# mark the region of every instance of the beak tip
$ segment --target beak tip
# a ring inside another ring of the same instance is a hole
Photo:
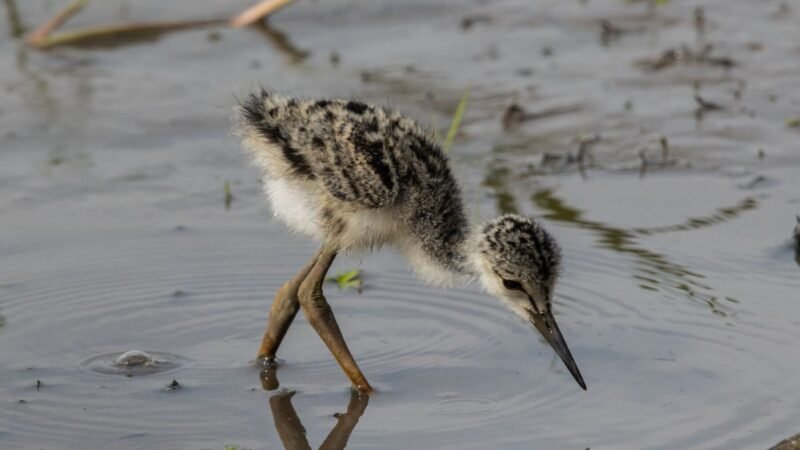
[[[582,390],[587,391],[587,386],[582,376],[578,370],[577,372],[577,365],[576,367],[576,371],[575,378],[577,382],[582,389]]]
[[[587,391],[588,390],[585,382],[581,374],[577,370],[577,366],[575,372],[572,373],[575,380],[580,387],[583,391]]]

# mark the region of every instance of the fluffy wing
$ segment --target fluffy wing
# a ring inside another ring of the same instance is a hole
[[[303,101],[287,97],[272,95],[262,90],[247,97],[241,102],[239,129],[246,147],[266,173],[274,177],[288,177],[300,181],[321,183],[332,196],[343,201],[353,202],[368,208],[378,208],[395,204],[405,183],[413,182],[415,172],[428,169],[430,165],[446,167],[446,161],[425,130],[409,119],[397,113],[354,101],[342,100]]]

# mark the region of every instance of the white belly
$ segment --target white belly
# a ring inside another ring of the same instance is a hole
[[[264,189],[269,199],[274,215],[284,221],[291,230],[310,236],[321,241],[324,237],[322,231],[317,222],[317,208],[308,192],[297,186],[280,179],[265,179]]]
[[[313,193],[307,191],[300,186],[281,179],[265,179],[264,189],[270,201],[274,215],[282,220],[292,230],[311,237],[320,242],[326,241],[325,229],[319,225],[319,206],[315,203]],[[399,244],[398,240],[400,224],[396,216],[389,207],[379,209],[365,209],[344,214],[346,226],[345,231],[339,236],[336,245],[343,250],[359,250],[367,248],[379,247],[385,244]]]

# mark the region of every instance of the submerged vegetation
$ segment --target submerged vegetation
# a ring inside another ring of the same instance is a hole
[[[230,182],[226,180],[223,184],[224,203],[226,211],[230,209],[234,199],[230,186]]]
[[[133,42],[140,40],[151,40],[162,34],[178,31],[205,27],[227,25],[237,29],[255,24],[269,15],[292,3],[295,0],[265,0],[230,18],[223,17],[219,18],[145,22],[137,21],[86,27],[69,31],[57,32],[67,21],[89,4],[91,0],[74,0],[49,20],[41,25],[26,37],[26,43],[34,48],[43,49],[64,45],[92,44],[111,40]],[[20,35],[24,32],[13,0],[5,0],[11,21],[14,25],[14,35]]]
[[[444,153],[448,153],[452,146],[459,129],[463,116],[466,110],[467,103],[471,89],[467,88],[462,95],[454,114],[452,121],[444,142],[443,147]]]

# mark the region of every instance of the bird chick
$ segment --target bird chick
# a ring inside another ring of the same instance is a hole
[[[484,224],[470,225],[463,207],[460,189],[441,148],[428,130],[396,111],[345,99],[301,100],[260,91],[250,95],[241,102],[237,132],[263,175],[265,191],[275,214],[292,229],[318,240],[323,247],[305,272],[301,272],[276,298],[276,305],[288,304],[287,313],[268,327],[259,356],[272,357],[300,304],[313,319],[318,315],[311,307],[325,301],[320,292],[302,288],[316,284],[324,275],[338,251],[361,251],[388,245],[398,248],[408,257],[415,272],[426,281],[442,285],[478,278],[484,289],[537,329],[561,358],[582,389],[586,386],[552,314],[552,297],[560,266],[560,250],[554,238],[532,219],[518,215],[503,215]],[[326,341],[355,385],[368,386],[327,312],[318,321],[319,335],[333,337]],[[314,293],[313,301],[303,298],[304,291]]]

